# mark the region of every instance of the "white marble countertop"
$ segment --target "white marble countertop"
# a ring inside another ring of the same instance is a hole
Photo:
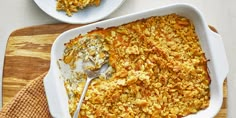
[[[115,17],[144,10],[158,7],[169,4],[180,2],[190,3],[194,5],[199,8],[202,12],[207,21],[207,23],[215,27],[223,38],[224,43],[230,67],[230,71],[227,78],[228,83],[227,88],[228,86],[228,118],[236,117],[236,112],[233,111],[236,109],[236,93],[232,92],[236,89],[236,62],[233,60],[236,60],[236,53],[235,55],[236,47],[236,41],[234,38],[234,31],[236,31],[236,6],[235,8],[236,1],[232,0],[222,1],[224,0],[126,0],[126,2],[115,12],[111,15],[106,18],[106,19]],[[17,29],[29,26],[45,24],[59,23],[60,22],[52,18],[39,9],[33,1],[34,0],[8,0],[4,1],[0,0],[0,12],[1,16],[0,25],[0,88],[2,88],[2,74],[4,58],[5,50],[6,45],[8,37],[10,33]],[[0,101],[2,101],[2,92],[0,89]],[[0,109],[2,104],[0,103]]]

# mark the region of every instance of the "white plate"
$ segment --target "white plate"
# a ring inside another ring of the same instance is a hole
[[[44,80],[44,84],[50,112],[53,117],[57,117],[66,118],[70,117],[68,107],[68,99],[63,82],[60,78],[60,76],[65,76],[65,74],[71,71],[61,66],[59,68],[57,61],[62,58],[65,48],[64,43],[69,42],[69,40],[81,34],[88,32],[97,28],[97,27],[104,28],[116,26],[123,24],[152,16],[160,16],[175,13],[188,18],[193,22],[196,29],[196,32],[199,37],[202,49],[205,51],[206,58],[210,60],[207,64],[209,72],[211,78],[210,91],[210,105],[205,109],[200,111],[195,114],[188,115],[186,118],[213,118],[217,114],[221,107],[223,99],[223,83],[229,71],[229,69],[224,47],[222,39],[220,35],[213,32],[209,29],[207,24],[202,14],[198,9],[191,5],[187,4],[176,4],[141,12],[106,20],[88,25],[70,30],[63,33],[57,38],[52,47],[51,56],[51,62],[50,69],[48,74]]]
[[[112,13],[122,5],[122,3],[126,0],[101,0],[101,2],[99,6],[91,6],[82,10],[78,11],[80,12],[75,13],[70,17],[66,15],[66,12],[62,11],[57,11],[56,8],[56,0],[34,0],[35,3],[46,13],[52,17],[58,20],[66,23],[75,24],[84,24],[94,22],[102,19],[106,17]]]

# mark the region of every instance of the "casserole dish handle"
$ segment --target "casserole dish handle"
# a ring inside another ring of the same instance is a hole
[[[212,45],[211,44],[211,49],[214,50],[210,52],[212,52],[212,55],[211,55],[214,60],[213,65],[215,70],[213,71],[215,71],[215,75],[221,84],[222,83],[223,83],[228,73],[229,69],[229,67],[225,51],[224,44],[222,38],[219,34],[216,33],[211,30],[209,30],[209,35],[210,41]]]
[[[63,96],[59,93],[66,93],[64,88],[60,87],[63,86],[64,86],[59,77],[55,77],[52,69],[50,67],[50,69],[47,75],[45,76],[44,81],[44,86],[47,99],[49,108],[49,110],[53,118],[71,118],[70,114],[68,114],[70,110],[65,108],[69,108],[67,103],[62,101],[68,101],[68,100],[67,96]]]

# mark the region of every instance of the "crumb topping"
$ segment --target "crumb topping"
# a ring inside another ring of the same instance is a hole
[[[128,117],[136,118],[143,117],[147,118],[152,117],[168,117],[175,118],[189,115],[209,106],[210,94],[210,79],[207,70],[207,60],[204,53],[201,48],[194,26],[189,19],[175,14],[161,16],[156,16],[136,21],[126,24],[105,29],[98,29],[77,37],[65,44],[66,48],[63,60],[67,64],[69,64],[72,69],[75,68],[75,63],[81,55],[90,55],[98,65],[104,61],[108,60],[110,67],[108,73],[99,79],[94,80],[90,85],[80,111],[80,117]],[[79,100],[83,87],[84,81],[77,82],[76,88],[71,87],[74,83],[72,82],[73,78],[65,79],[65,86],[69,96],[69,110],[72,115],[76,108],[76,104]],[[88,45],[94,45],[87,48],[80,45],[84,40],[89,38]],[[78,74],[77,79],[86,78],[83,72]],[[97,57],[104,57],[104,60],[97,60]],[[109,75],[109,80],[105,77]]]

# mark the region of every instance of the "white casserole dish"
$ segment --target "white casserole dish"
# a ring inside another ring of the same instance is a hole
[[[206,58],[210,60],[207,64],[211,80],[210,89],[210,103],[209,107],[196,113],[196,114],[189,115],[185,118],[211,118],[215,116],[221,108],[223,96],[223,82],[227,75],[228,71],[228,64],[223,43],[221,36],[213,32],[209,29],[207,24],[201,13],[198,9],[191,5],[187,4],[174,4],[167,6],[163,7],[129,15],[115,18],[99,22],[81,27],[70,30],[63,33],[57,38],[52,47],[51,54],[51,62],[50,69],[47,75],[44,79],[44,84],[50,112],[52,117],[61,118],[70,118],[68,107],[68,100],[66,92],[64,86],[63,82],[60,77],[65,75],[69,70],[63,67],[62,66],[62,70],[58,65],[57,60],[61,59],[65,48],[63,44],[67,42],[71,39],[79,35],[79,34],[83,34],[94,29],[98,27],[104,28],[121,25],[125,23],[152,16],[160,16],[175,13],[179,15],[184,16],[190,19],[194,23],[196,32],[199,37],[201,46],[204,52],[205,52]]]

